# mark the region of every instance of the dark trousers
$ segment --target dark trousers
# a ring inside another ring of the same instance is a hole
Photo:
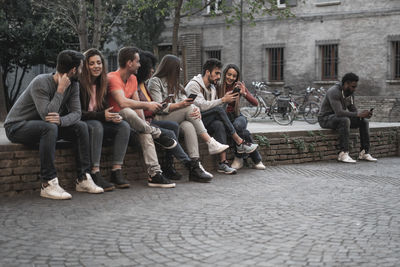
[[[232,123],[238,135],[247,142],[254,143],[251,133],[247,130],[247,125],[248,123],[247,118],[240,114],[238,117],[230,116],[232,121]],[[250,154],[249,154],[249,155],[255,164],[258,164],[262,159],[258,149]],[[239,158],[247,157],[246,156],[246,154],[240,154],[235,151],[235,156]]]
[[[334,114],[322,117],[318,117],[318,121],[321,127],[331,129],[337,130],[339,134],[339,141],[340,151],[349,152],[349,137],[351,128],[359,128],[360,136],[360,140],[361,150],[365,150],[366,153],[368,153],[370,148],[369,126],[369,122],[367,119],[355,117],[339,117]]]
[[[56,142],[58,139],[62,139],[75,142],[77,151],[76,156],[77,172],[78,176],[90,171],[90,154],[88,127],[84,122],[80,121],[73,125],[66,127],[60,127],[55,124],[46,122],[41,120],[32,120],[30,121],[23,121],[11,125],[5,126],[6,134],[9,140],[14,143],[20,143],[28,145],[34,145],[39,143],[40,164],[40,173],[42,181],[45,182],[57,177],[56,169],[54,163],[55,158]]]
[[[219,142],[223,144],[227,144],[227,135],[232,136],[236,131],[227,114],[225,110],[221,107],[215,107],[201,113],[203,123],[207,130],[209,134],[215,138]]]
[[[179,143],[178,139],[179,133],[179,125],[177,122],[171,121],[152,121],[152,125],[158,126],[162,132],[166,134],[171,138],[175,139],[178,143],[177,146],[172,149],[166,151],[165,159],[162,163],[163,168],[172,165],[173,161],[173,156],[175,156],[180,162],[184,163],[190,161],[190,159]]]

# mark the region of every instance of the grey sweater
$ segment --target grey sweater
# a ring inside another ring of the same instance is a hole
[[[354,103],[354,94],[347,97],[343,94],[342,87],[339,82],[333,86],[329,88],[322,102],[319,114],[322,117],[334,114],[339,117],[357,117],[357,109]]]
[[[79,95],[79,82],[72,82],[63,94],[57,93],[57,86],[52,73],[38,75],[38,76],[33,79],[26,89],[18,99],[11,109],[6,118],[4,126],[22,121],[35,120],[45,120],[46,115],[50,112],[57,112],[60,116],[60,126],[69,126],[80,120],[81,115],[81,111]]]
[[[217,97],[217,93],[216,88],[212,84],[209,89],[205,85],[201,74],[198,75],[193,77],[193,79],[187,84],[185,88],[186,94],[188,96],[191,94],[196,94],[197,96],[194,102],[195,105],[199,107],[202,112],[223,104],[222,99],[218,99]]]

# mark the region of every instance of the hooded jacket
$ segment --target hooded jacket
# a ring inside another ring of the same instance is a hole
[[[195,98],[194,104],[199,107],[201,112],[203,112],[212,108],[223,104],[222,99],[217,99],[217,93],[216,89],[214,85],[210,85],[210,87],[206,88],[201,74],[193,77],[185,87],[186,95],[195,94],[197,95],[196,100]]]

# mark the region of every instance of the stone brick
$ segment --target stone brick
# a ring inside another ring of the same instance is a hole
[[[13,174],[18,175],[24,174],[39,173],[40,169],[38,165],[38,167],[34,167],[22,166],[23,167],[19,167],[13,168]]]
[[[8,176],[12,174],[12,169],[10,168],[6,168],[8,169],[0,169],[0,177],[4,176]]]
[[[18,165],[17,161],[16,160],[12,160],[6,159],[4,160],[0,160],[0,168],[5,168],[14,167]]]

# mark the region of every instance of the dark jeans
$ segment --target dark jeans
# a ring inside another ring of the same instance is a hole
[[[367,119],[355,117],[338,117],[334,114],[322,117],[318,117],[318,121],[321,127],[331,129],[337,130],[339,133],[339,141],[340,151],[349,152],[349,137],[351,128],[359,128],[360,136],[360,140],[361,150],[365,150],[366,153],[368,153],[370,148],[369,126],[369,122]]]
[[[152,125],[159,127],[162,132],[168,134],[168,136],[174,139],[178,142],[177,146],[172,149],[166,151],[164,162],[162,162],[162,166],[165,167],[173,163],[173,156],[175,156],[180,162],[184,163],[190,161],[190,159],[183,149],[179,143],[178,139],[179,133],[179,125],[177,122],[169,121],[152,121]]]
[[[215,107],[201,113],[203,123],[210,135],[211,135],[219,142],[223,144],[227,144],[227,135],[228,133],[231,137],[236,131],[227,114],[225,110],[221,107]]]
[[[130,134],[130,128],[129,124],[125,121],[121,121],[120,123],[106,122],[102,122],[98,120],[88,120],[84,122],[88,125],[89,133],[91,157],[91,167],[99,167],[100,165],[101,154],[103,143],[103,139],[112,139],[113,149],[113,159],[112,164],[117,165],[122,165],[126,152],[129,140]]]
[[[232,123],[238,135],[247,142],[254,143],[251,133],[247,130],[247,125],[248,123],[247,118],[240,114],[238,117],[230,116],[231,117]],[[262,159],[258,149],[250,154],[249,154],[249,155],[255,164],[258,164]],[[235,148],[235,156],[239,158],[247,157],[246,156],[246,154],[241,154],[237,153]]]
[[[14,143],[20,143],[28,145],[36,145],[39,141],[40,167],[40,172],[42,181],[45,182],[57,177],[56,169],[54,163],[55,158],[56,142],[58,139],[62,139],[74,142],[77,148],[76,163],[78,176],[90,171],[89,138],[88,129],[86,123],[80,121],[73,125],[66,127],[60,127],[55,124],[46,122],[41,120],[33,120],[29,121],[24,121],[5,126],[6,134],[9,140]]]

